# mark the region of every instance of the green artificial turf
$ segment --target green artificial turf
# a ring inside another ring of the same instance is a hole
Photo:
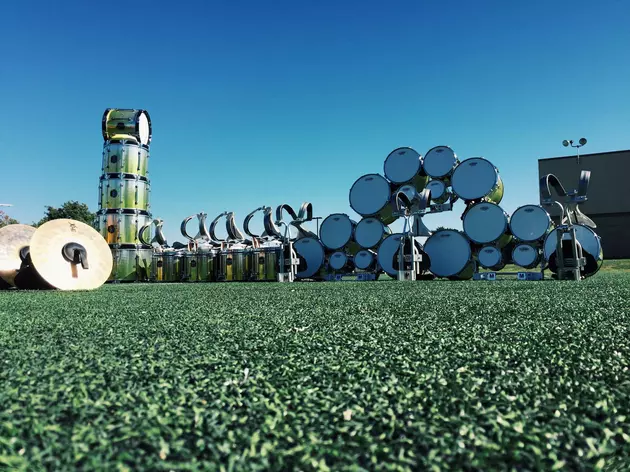
[[[328,470],[624,470],[630,462],[630,273],[601,273],[583,282],[525,282],[511,281],[253,284],[155,284],[106,286],[94,292],[0,292],[0,468],[22,470]]]

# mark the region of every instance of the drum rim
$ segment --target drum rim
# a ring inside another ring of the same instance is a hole
[[[390,182],[382,175],[378,173],[369,173],[363,175],[356,179],[351,188],[349,192],[349,203],[351,208],[358,214],[363,217],[366,216],[371,216],[378,215],[391,201],[392,194]],[[357,184],[361,180],[369,176],[376,176],[384,180],[388,184],[389,192],[389,197],[385,201],[381,207],[375,213],[365,214],[361,213],[353,206],[352,201],[351,195],[354,188]]]
[[[442,197],[447,190],[448,186],[444,181],[438,178],[431,178],[427,183],[425,187],[426,188],[428,189],[430,184],[433,182],[436,182],[441,184],[443,188],[443,191],[438,198]],[[433,195],[430,197],[433,198]]]
[[[151,213],[145,210],[122,208],[114,209],[108,208],[110,209],[102,209],[98,210],[96,214],[99,216],[113,214],[134,214],[138,216],[146,216],[151,217]]]
[[[550,231],[553,230],[555,225],[549,213],[542,205],[532,204],[526,204],[518,207],[510,216],[510,231],[516,240],[530,243],[543,240]],[[537,238],[529,240],[523,239],[517,236],[514,231],[512,227],[512,219],[514,215],[522,209],[528,207],[536,207],[544,211],[549,221],[547,232],[541,236]]]
[[[509,214],[498,204],[491,202],[482,201],[474,204],[467,209],[462,218],[462,225],[463,231],[466,236],[471,241],[477,244],[488,245],[493,243],[497,241],[502,237],[507,234],[511,234],[511,230],[509,230]],[[482,204],[493,205],[500,209],[503,213],[505,217],[505,223],[502,231],[499,237],[491,241],[480,242],[474,239],[466,232],[465,228],[465,224],[466,218],[472,209]]]
[[[150,145],[152,138],[152,121],[148,110],[144,109],[134,109],[118,108],[112,107],[110,108],[106,108],[103,114],[102,119],[102,134],[105,141],[108,142],[109,138],[107,134],[107,124],[108,118],[110,113],[117,110],[124,111],[130,111],[134,112],[134,117],[136,117],[135,124],[135,131],[138,137],[138,144],[144,144],[139,141],[140,136],[139,129],[139,119],[136,118],[143,113],[146,115],[149,129],[149,133],[147,141],[146,146]]]
[[[301,238],[294,242],[294,249],[296,245],[296,244],[304,240],[311,240],[317,242],[322,250],[321,253],[321,261],[320,261],[317,269],[310,275],[305,276],[301,276],[301,277],[306,278],[312,277],[313,276],[319,272],[324,264],[325,256],[325,251],[323,245],[319,239],[317,238],[309,237],[305,237],[307,238]],[[299,254],[297,250],[296,249],[296,254],[297,252],[299,257]]]
[[[443,178],[447,176],[456,169],[460,162],[458,157],[454,150],[450,146],[446,145],[439,145],[433,147],[427,151],[423,158],[423,169],[428,176],[433,179],[435,178],[440,179],[438,178]],[[434,150],[440,148],[447,148],[452,152],[455,159],[455,165],[448,171],[444,174],[439,176],[433,176],[428,173],[425,168],[424,163],[426,161],[426,157]]]
[[[353,238],[354,232],[356,225],[348,215],[344,213],[332,213],[325,218],[320,225],[319,232],[319,239],[321,243],[324,247],[328,249],[335,250],[342,248],[348,244]],[[348,239],[345,243],[338,247],[332,247],[327,245],[324,241],[322,237],[322,232],[324,225],[327,220],[334,216],[345,216],[350,223],[351,228],[350,235]]]
[[[350,257],[344,252],[346,251],[334,251],[329,257],[329,264],[333,257],[337,254],[342,254],[345,259],[344,263],[341,267],[337,268],[332,267],[332,263],[331,266],[334,270],[339,270],[344,268],[348,263],[350,259]]]
[[[500,180],[502,183],[502,179],[500,177],[499,171],[497,167],[489,160],[483,157],[470,157],[460,162],[458,166],[454,170],[451,180],[451,187],[454,194],[464,201],[473,201],[478,199],[483,198],[496,189]],[[489,164],[496,170],[495,174],[494,183],[489,192],[485,195],[481,197],[470,198],[461,196],[455,188],[455,175],[457,171],[460,167],[462,168],[463,164],[472,160],[478,160],[483,161]]]
[[[395,149],[389,153],[384,162],[383,166],[383,170],[385,179],[394,184],[399,185],[403,185],[411,181],[417,176],[419,172],[423,170],[423,156],[416,150],[409,146],[402,146]],[[410,150],[418,154],[418,168],[412,177],[402,182],[396,181],[387,176],[386,167],[388,159],[396,152],[403,149]]]
[[[138,251],[145,250],[149,250],[153,252],[153,247],[151,246],[147,246],[140,244],[124,243],[122,244],[110,245],[110,249],[119,250],[133,250],[131,249]]]
[[[148,156],[149,152],[150,146],[139,143],[140,142],[135,143],[131,142],[129,143],[123,140],[107,140],[103,145],[103,151],[108,150],[110,146],[131,147],[141,148],[145,150]]]
[[[464,238],[468,244],[466,244],[467,251],[468,255],[466,263],[461,267],[458,271],[451,275],[441,275],[437,274],[431,270],[431,265],[428,270],[432,273],[438,277],[455,277],[467,268],[467,266],[471,263],[472,259],[472,250],[470,242],[471,242],[470,238],[462,231],[451,229],[442,229],[435,231],[432,235],[428,237],[423,246],[426,253],[427,244],[429,240],[439,233],[448,232],[452,233],[456,233]]]
[[[364,252],[370,255],[371,259],[371,262],[366,267],[368,267],[375,262],[377,257],[377,253],[368,249],[361,249],[361,250],[356,253],[358,254],[355,254],[354,259],[355,265],[358,269],[363,270],[366,268],[364,267],[358,267],[356,260],[357,262],[357,257],[360,253]]]

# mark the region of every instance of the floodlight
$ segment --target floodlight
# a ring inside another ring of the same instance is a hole
[[[562,143],[564,147],[568,147],[569,145],[569,141],[565,140],[564,139]]]
[[[579,144],[583,146],[584,145],[587,143],[587,139],[586,138],[582,138],[579,140]]]

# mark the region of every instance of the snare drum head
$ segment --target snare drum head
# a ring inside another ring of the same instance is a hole
[[[577,224],[575,225],[576,237],[582,248],[586,252],[597,260],[599,260],[601,255],[601,241],[598,235],[590,228],[583,225]],[[558,229],[556,228],[547,235],[544,244],[544,258],[548,261],[551,255],[556,251],[557,241],[557,233]]]
[[[384,177],[379,174],[369,174],[361,177],[354,183],[350,191],[349,198],[351,208],[360,215],[365,216],[375,215],[390,202],[391,194],[390,184]]]
[[[367,268],[371,267],[374,262],[374,253],[370,251],[366,250],[361,250],[355,255],[354,260],[356,268],[363,270],[367,269]]]
[[[338,213],[336,214],[332,214],[325,218],[320,227],[320,239],[323,245],[329,249],[335,250],[345,246],[351,240],[353,229],[353,224],[348,215]]]
[[[431,264],[429,270],[435,275],[439,277],[445,277],[454,276],[460,273],[471,262],[471,249],[469,240],[459,231],[451,230],[438,230],[431,235],[426,241],[424,245],[424,251],[428,254]]]
[[[495,204],[483,202],[474,205],[466,212],[463,222],[463,228],[465,233],[472,241],[482,244],[489,243],[497,240],[506,232],[508,224],[508,217],[501,207]]]
[[[443,177],[449,174],[457,162],[457,157],[452,149],[447,146],[437,146],[428,151],[423,161],[423,167],[426,174],[435,178]]]
[[[387,274],[393,277],[397,277],[398,271],[394,268],[393,261],[394,257],[400,246],[403,235],[399,233],[394,233],[383,240],[378,248],[377,259],[380,266]]]
[[[446,190],[446,186],[444,182],[439,180],[431,180],[426,187],[430,192],[430,196],[432,200],[438,199],[443,196]]]
[[[338,251],[330,255],[329,262],[331,268],[335,270],[339,270],[343,268],[346,264],[348,260],[347,256],[343,251]]]
[[[381,221],[376,218],[368,217],[362,219],[357,225],[355,229],[354,236],[355,241],[363,248],[372,248],[377,246],[383,238],[383,236],[386,231],[385,227]]]
[[[474,200],[482,198],[488,195],[494,189],[498,182],[498,172],[492,163],[483,158],[471,158],[465,160],[459,164],[453,173],[452,180],[452,184],[453,192],[463,200]]]
[[[550,216],[542,206],[532,204],[523,206],[517,209],[512,215],[509,223],[512,234],[518,239],[522,241],[529,242],[536,241],[544,238],[552,224]]]
[[[480,249],[478,256],[479,261],[480,265],[486,268],[491,268],[496,266],[501,263],[502,259],[502,254],[500,250],[496,247],[492,246],[485,246]]]
[[[384,165],[384,173],[386,178],[390,181],[396,184],[400,184],[411,181],[417,175],[421,168],[422,163],[420,154],[411,148],[407,147],[401,147],[391,152],[386,159]]]
[[[321,243],[315,238],[308,237],[297,240],[294,244],[294,248],[299,257],[303,259],[298,268],[297,277],[302,278],[308,278],[318,273],[323,265],[325,256],[324,249]]]
[[[528,244],[519,244],[514,247],[512,253],[512,257],[513,263],[517,265],[522,267],[526,267],[530,266],[534,264],[539,254],[537,249]]]

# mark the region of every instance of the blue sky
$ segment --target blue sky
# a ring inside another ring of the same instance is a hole
[[[205,210],[211,219],[224,210],[235,211],[239,222],[256,206],[311,201],[318,216],[342,211],[355,216],[347,202],[351,184],[364,173],[383,172],[383,159],[397,146],[411,146],[422,154],[435,145],[450,145],[461,159],[483,155],[497,166],[507,188],[502,205],[509,213],[524,203],[537,203],[537,158],[566,154],[561,140],[585,136],[590,140],[583,153],[630,148],[630,30],[628,1],[400,1],[387,2],[313,1],[207,1],[106,3],[73,1],[51,2],[25,0],[3,4],[0,35],[5,46],[0,64],[0,171],[2,175],[0,202],[14,204],[8,213],[26,224],[42,217],[45,205],[60,206],[65,200],[80,200],[97,211],[102,146],[101,119],[105,107],[147,108],[154,124],[150,163],[152,214],[164,219],[168,241],[183,240],[178,227],[186,216]],[[425,218],[429,226],[444,224],[461,227],[459,205],[456,212]]]

